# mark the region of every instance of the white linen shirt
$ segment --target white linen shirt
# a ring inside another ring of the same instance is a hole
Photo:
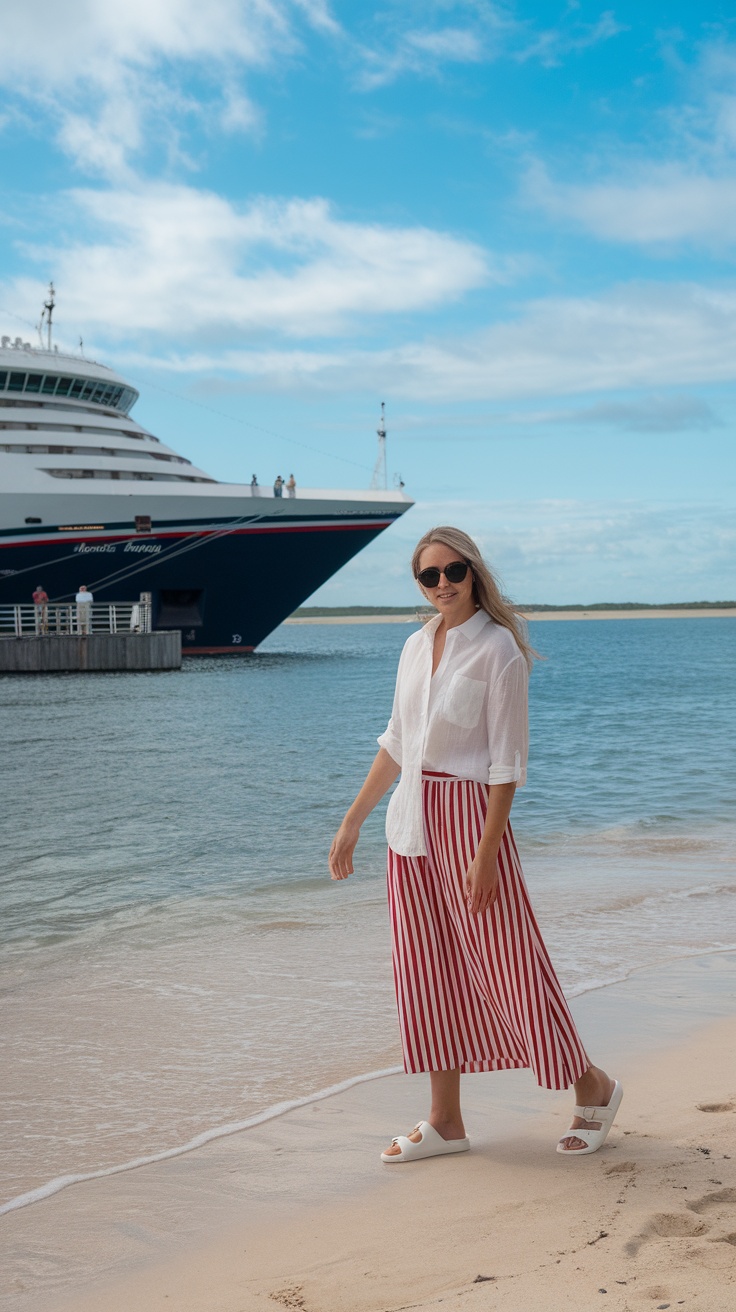
[[[485,611],[480,610],[465,623],[448,629],[442,660],[432,676],[434,634],[442,618],[439,614],[407,639],[400,658],[391,720],[378,742],[401,767],[401,780],[390,800],[386,820],[386,835],[390,848],[404,856],[426,855],[423,827],[421,781],[422,769],[446,773],[486,784],[525,783],[528,750],[527,663],[510,631],[492,621]]]

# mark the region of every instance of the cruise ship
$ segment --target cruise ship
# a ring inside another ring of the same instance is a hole
[[[43,585],[51,601],[68,601],[84,583],[98,601],[137,601],[143,591],[151,595],[154,628],[180,628],[184,655],[231,654],[252,651],[274,628],[358,552],[413,505],[401,488],[358,491],[296,489],[275,497],[272,487],[223,483],[209,476],[129,417],[139,392],[107,366],[52,348],[49,328],[47,348],[2,336],[0,348],[0,603],[28,603],[37,584]]]

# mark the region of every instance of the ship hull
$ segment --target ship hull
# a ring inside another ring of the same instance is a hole
[[[71,525],[44,526],[32,533],[10,528],[0,530],[0,604],[28,602],[35,587],[41,583],[52,601],[70,600],[84,582],[97,602],[137,600],[141,592],[151,592],[154,628],[180,628],[184,655],[237,654],[251,651],[323,583],[403,513],[406,506],[389,505],[346,514],[346,508],[320,507],[310,511],[304,502],[293,510],[284,505],[276,516],[253,515],[254,523],[233,522],[232,516],[202,521],[155,521],[150,532],[131,532],[129,525],[107,525],[91,531],[75,531]]]

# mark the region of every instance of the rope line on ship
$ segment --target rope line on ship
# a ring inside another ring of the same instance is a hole
[[[148,569],[164,561],[168,562],[188,552],[220,539],[231,534],[244,524],[255,525],[268,518],[262,514],[257,516],[243,516],[232,522],[229,527],[217,531],[201,530],[193,535],[184,544],[172,543],[170,547],[151,555],[145,560],[136,560],[125,566],[102,577],[94,582],[94,591],[99,592],[117,583],[121,583]],[[69,593],[55,597],[53,601],[61,601],[73,594]],[[76,553],[72,553],[77,560],[82,558]]]
[[[174,543],[144,561],[132,561],[128,565],[103,577],[94,583],[95,591],[100,591],[114,580],[120,582],[164,560],[168,561],[185,552],[219,539],[232,533],[244,524],[257,524],[269,517],[262,514],[255,516],[244,515],[231,522],[228,527],[217,531],[204,530],[191,534],[188,541],[182,544]],[[54,557],[16,571],[0,579],[0,583],[9,583],[26,574],[44,570],[73,559],[81,560],[79,553],[75,551],[61,557]],[[73,594],[69,593],[50,598],[54,602],[60,602]]]
[[[329,459],[340,461],[364,472],[370,472],[370,466],[364,464],[335,453],[328,453],[311,445],[260,425],[254,424],[219,410],[212,406],[165,387],[158,383],[152,382],[149,377],[147,385],[168,395],[216,415],[238,425],[273,437]]]

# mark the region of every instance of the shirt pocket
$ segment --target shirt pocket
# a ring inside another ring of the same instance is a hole
[[[466,729],[474,728],[478,723],[480,718],[487,686],[486,682],[455,673],[450,682],[445,697],[443,709],[443,717],[456,726]]]

